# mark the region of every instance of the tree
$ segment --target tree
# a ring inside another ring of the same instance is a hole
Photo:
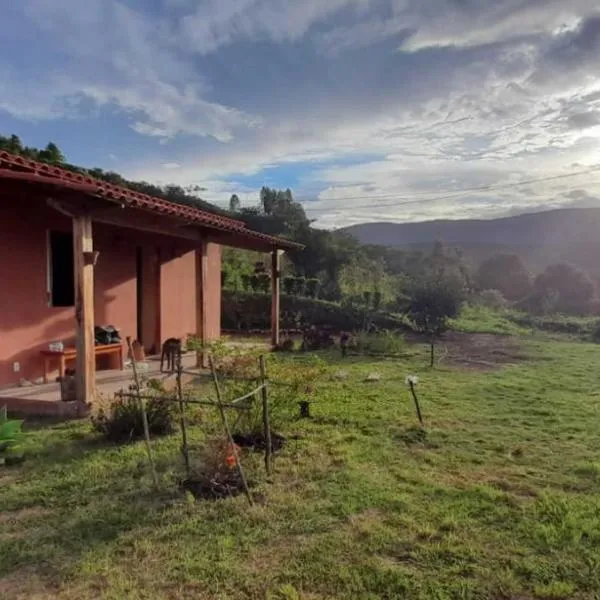
[[[448,329],[448,319],[458,317],[464,297],[462,289],[456,286],[452,280],[443,277],[441,278],[428,278],[416,284],[412,291],[407,311],[407,315],[415,329],[430,336],[430,367],[434,366],[435,339]]]
[[[563,312],[569,314],[583,314],[588,311],[589,305],[595,294],[595,285],[587,273],[572,265],[563,263],[548,266],[536,279],[534,285],[534,304],[545,307],[545,311]]]
[[[45,162],[52,164],[61,164],[66,160],[63,154],[56,144],[51,142],[47,144],[46,148],[38,153],[38,160]]]
[[[481,264],[476,275],[476,279],[477,287],[481,290],[485,290],[492,289],[500,291],[507,300],[517,301],[525,297],[530,294],[532,289],[530,276],[525,265],[520,257],[515,254],[498,254],[489,258]]]
[[[276,190],[263,186],[260,192],[260,199],[264,214],[267,215],[272,215],[273,213],[277,198],[277,194]]]
[[[233,213],[235,213],[239,212],[241,207],[241,203],[239,197],[235,194],[233,194],[230,199],[229,204],[229,211]]]
[[[21,153],[23,149],[22,143],[18,135],[14,134],[10,136],[6,149],[10,152],[17,154]]]

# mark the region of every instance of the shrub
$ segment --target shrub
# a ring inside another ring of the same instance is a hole
[[[283,293],[287,295],[293,295],[295,287],[295,277],[289,276],[285,276],[282,280]]]
[[[293,339],[291,338],[286,338],[281,344],[279,348],[280,351],[287,352],[293,352],[295,348],[295,343]]]
[[[100,408],[97,414],[91,417],[92,426],[95,431],[102,434],[111,442],[123,443],[144,438],[144,431],[142,414],[137,400],[132,398],[118,398],[111,402],[107,409]],[[146,401],[146,410],[150,435],[158,436],[167,435],[174,431],[174,410],[175,404],[158,398],[154,398]]]
[[[351,344],[352,349],[360,353],[368,353],[394,355],[403,353],[406,346],[404,337],[396,331],[383,330],[375,333],[365,332],[361,332],[353,336]]]
[[[474,297],[474,304],[495,310],[505,309],[507,306],[507,301],[501,291],[494,289],[488,289],[482,291]]]
[[[535,280],[532,302],[534,310],[542,307],[544,312],[557,312],[575,315],[587,314],[595,293],[595,285],[587,273],[578,268],[568,264],[555,264],[547,267]]]
[[[8,419],[6,405],[0,409],[0,465],[5,463],[10,455],[11,452],[14,451],[24,435],[22,431],[22,421]]]
[[[332,348],[335,344],[332,334],[331,329],[327,327],[318,328],[314,326],[304,332],[301,349],[304,351],[314,351]]]
[[[515,254],[497,254],[484,261],[479,268],[476,277],[476,281],[479,288],[485,290],[490,289],[499,290],[503,297],[516,301],[526,297],[531,291],[531,285],[530,276],[521,258]]]
[[[307,297],[313,299],[317,298],[319,289],[320,281],[316,278],[310,278],[306,280],[305,293]]]

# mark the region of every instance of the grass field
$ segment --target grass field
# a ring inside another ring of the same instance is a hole
[[[26,444],[27,460],[22,466],[0,470],[0,598],[126,599],[206,598],[307,599],[463,599],[600,598],[600,346],[566,341],[539,341],[521,335],[514,356],[495,368],[445,361],[434,370],[427,369],[426,348],[413,347],[409,358],[391,361],[352,358],[341,364],[337,356],[323,355],[331,366],[317,383],[312,419],[287,421],[282,432],[291,439],[275,462],[275,475],[267,483],[257,456],[244,459],[261,501],[249,508],[243,496],[216,502],[194,501],[177,490],[179,435],[154,441],[161,475],[161,492],[153,492],[142,442],[117,448],[99,443],[86,422],[32,428]],[[418,388],[426,421],[426,434],[419,430],[404,380],[407,373],[420,375]],[[365,377],[376,370],[382,380],[367,384]],[[193,434],[201,437],[202,427],[197,419]]]

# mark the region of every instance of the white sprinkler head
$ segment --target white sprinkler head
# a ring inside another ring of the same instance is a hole
[[[417,376],[413,375],[408,375],[405,380],[406,385],[409,386],[412,384],[413,386],[418,384],[419,380],[419,378]]]

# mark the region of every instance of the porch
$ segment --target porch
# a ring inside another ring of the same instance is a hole
[[[6,405],[10,412],[15,413],[49,416],[82,416],[83,412],[80,403],[70,402],[62,402],[59,382],[50,382],[45,384],[12,387],[0,389],[0,406]],[[134,380],[131,365],[127,364],[123,370],[119,369],[100,370],[96,372],[94,394],[95,398],[105,397],[110,398],[120,391],[127,390]],[[163,382],[167,389],[175,376],[171,373],[160,371],[160,356],[152,356],[139,364],[139,375],[145,378],[155,379]],[[192,353],[187,353],[182,356],[182,363],[185,370],[201,372],[196,365],[196,356]]]
[[[121,329],[123,343],[127,337],[141,340],[147,350],[157,353],[166,338],[193,335],[205,343],[220,337],[220,246],[230,246],[271,255],[272,323],[271,344],[279,343],[279,308],[280,256],[284,250],[302,248],[296,243],[250,230],[240,221],[148,196],[83,176],[0,152],[0,195],[3,211],[1,236],[12,258],[0,265],[0,274],[9,293],[0,301],[0,331],[4,331],[0,365],[0,389],[0,402],[45,405],[56,402],[60,396],[58,384],[30,385],[26,382],[39,379],[40,354],[53,341],[64,341],[76,347],[76,378],[77,400],[80,407],[93,403],[97,393],[110,394],[130,384],[130,371],[96,371],[94,325],[112,324]],[[47,242],[56,231],[61,234],[64,247],[73,249],[57,262]],[[206,355],[202,351],[186,357],[186,368],[206,366]],[[52,277],[69,272],[62,277],[63,293],[59,302],[54,302]],[[148,360],[148,373],[161,377],[156,359]],[[14,387],[21,377],[26,385]],[[65,234],[72,240],[64,244]]]

